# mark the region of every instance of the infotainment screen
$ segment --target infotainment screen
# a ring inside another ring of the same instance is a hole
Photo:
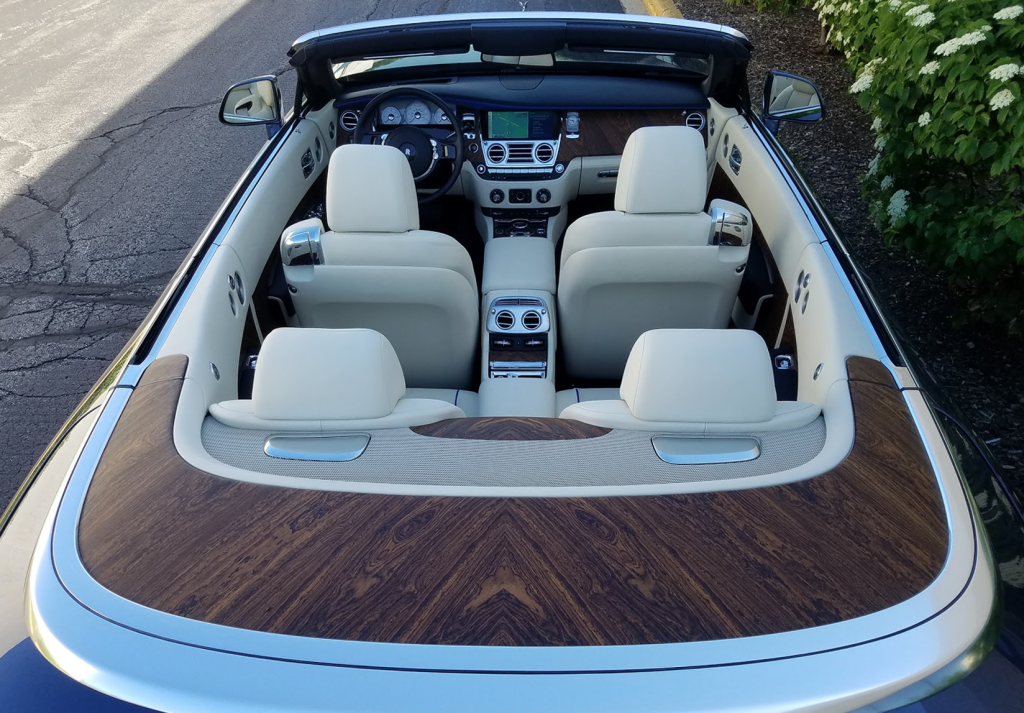
[[[488,139],[508,139],[535,140],[554,139],[556,130],[555,112],[543,111],[490,111],[488,115]]]

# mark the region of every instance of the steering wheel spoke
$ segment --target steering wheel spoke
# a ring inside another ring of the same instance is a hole
[[[380,106],[385,102],[399,96],[411,96],[426,100],[438,107],[448,116],[456,116],[452,108],[443,100],[431,93],[417,88],[408,87],[383,92],[368,103],[361,113],[352,135],[353,143],[381,143],[395,148],[402,152],[408,160],[415,181],[418,185],[432,175],[439,161],[453,161],[452,172],[443,185],[431,193],[420,193],[419,203],[429,202],[445,194],[458,180],[465,157],[462,133],[455,131],[438,131],[407,124],[391,127],[386,131],[373,132],[369,130]]]

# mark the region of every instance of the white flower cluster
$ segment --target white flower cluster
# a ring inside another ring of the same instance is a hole
[[[913,7],[906,11],[905,15],[908,17],[914,17],[923,13],[928,10],[928,5],[924,4],[920,4]]]
[[[1015,98],[1011,91],[1008,89],[1004,89],[994,95],[990,101],[990,105],[993,110],[1005,108],[1014,102]]]
[[[907,207],[907,199],[910,193],[906,190],[902,189],[895,192],[890,199],[887,209],[891,225],[906,215]]]
[[[998,11],[993,17],[997,20],[1011,20],[1020,16],[1024,11],[1024,6],[1018,5],[1009,6]]]
[[[940,62],[934,60],[925,64],[920,70],[919,74],[924,75],[931,75],[938,71],[940,67]]]
[[[885,137],[880,135],[877,138],[874,144],[874,148],[878,151],[883,150],[886,144],[886,140]]]
[[[872,123],[871,128],[876,132],[880,131],[882,125],[882,121],[880,117],[875,117]]]
[[[932,119],[930,113],[926,111],[919,116],[918,123],[920,127],[925,127],[930,124]]]
[[[920,27],[926,26],[935,20],[936,15],[932,12],[926,12],[914,18],[911,23],[913,26]]]
[[[904,3],[899,0],[889,0],[888,4],[891,10],[896,11],[902,7]]]
[[[876,155],[868,164],[867,176],[872,177],[877,173],[880,155]]]
[[[1022,70],[1021,66],[1013,63],[1008,63],[995,68],[989,73],[990,78],[997,81],[1006,81],[1022,73],[1021,70]]]
[[[887,190],[893,186],[893,178],[890,176],[886,176],[881,179],[880,186],[882,190]]]
[[[876,58],[867,63],[863,69],[861,74],[850,88],[850,92],[856,94],[864,91],[870,87],[873,81],[874,73],[878,65],[882,63],[882,58]]]
[[[949,56],[953,54],[963,47],[972,46],[985,41],[986,36],[983,30],[975,30],[941,44],[935,50],[935,54],[942,56]]]

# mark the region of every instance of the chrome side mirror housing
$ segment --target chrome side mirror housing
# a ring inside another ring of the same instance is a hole
[[[316,265],[323,264],[323,259],[320,236],[323,231],[323,225],[319,219],[310,219],[296,224],[287,229],[281,238],[280,247],[282,262],[285,267],[301,265]]]
[[[751,243],[753,235],[753,223],[752,218],[748,210],[738,204],[717,198],[711,202],[709,210],[712,222],[708,245],[740,247],[747,246]]]
[[[269,75],[239,82],[228,89],[221,104],[219,116],[221,122],[230,125],[268,125],[268,135],[273,135],[280,126],[282,114],[282,104],[281,95],[275,77]]]
[[[783,72],[770,70],[765,78],[762,102],[762,120],[773,133],[777,132],[779,122],[784,121],[805,124],[817,123],[825,117],[825,108],[822,102],[820,92],[814,83],[804,78]]]

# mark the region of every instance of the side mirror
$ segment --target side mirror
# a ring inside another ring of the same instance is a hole
[[[821,100],[820,92],[814,83],[806,79],[786,73],[773,70],[768,72],[764,84],[762,114],[762,120],[773,133],[777,132],[780,121],[808,124],[817,123],[825,117],[825,108]]]
[[[221,122],[230,125],[256,125],[265,124],[279,128],[281,120],[281,95],[274,76],[264,76],[240,82],[230,87],[226,93],[220,109],[219,117]],[[272,137],[273,133],[268,126],[268,132]]]

